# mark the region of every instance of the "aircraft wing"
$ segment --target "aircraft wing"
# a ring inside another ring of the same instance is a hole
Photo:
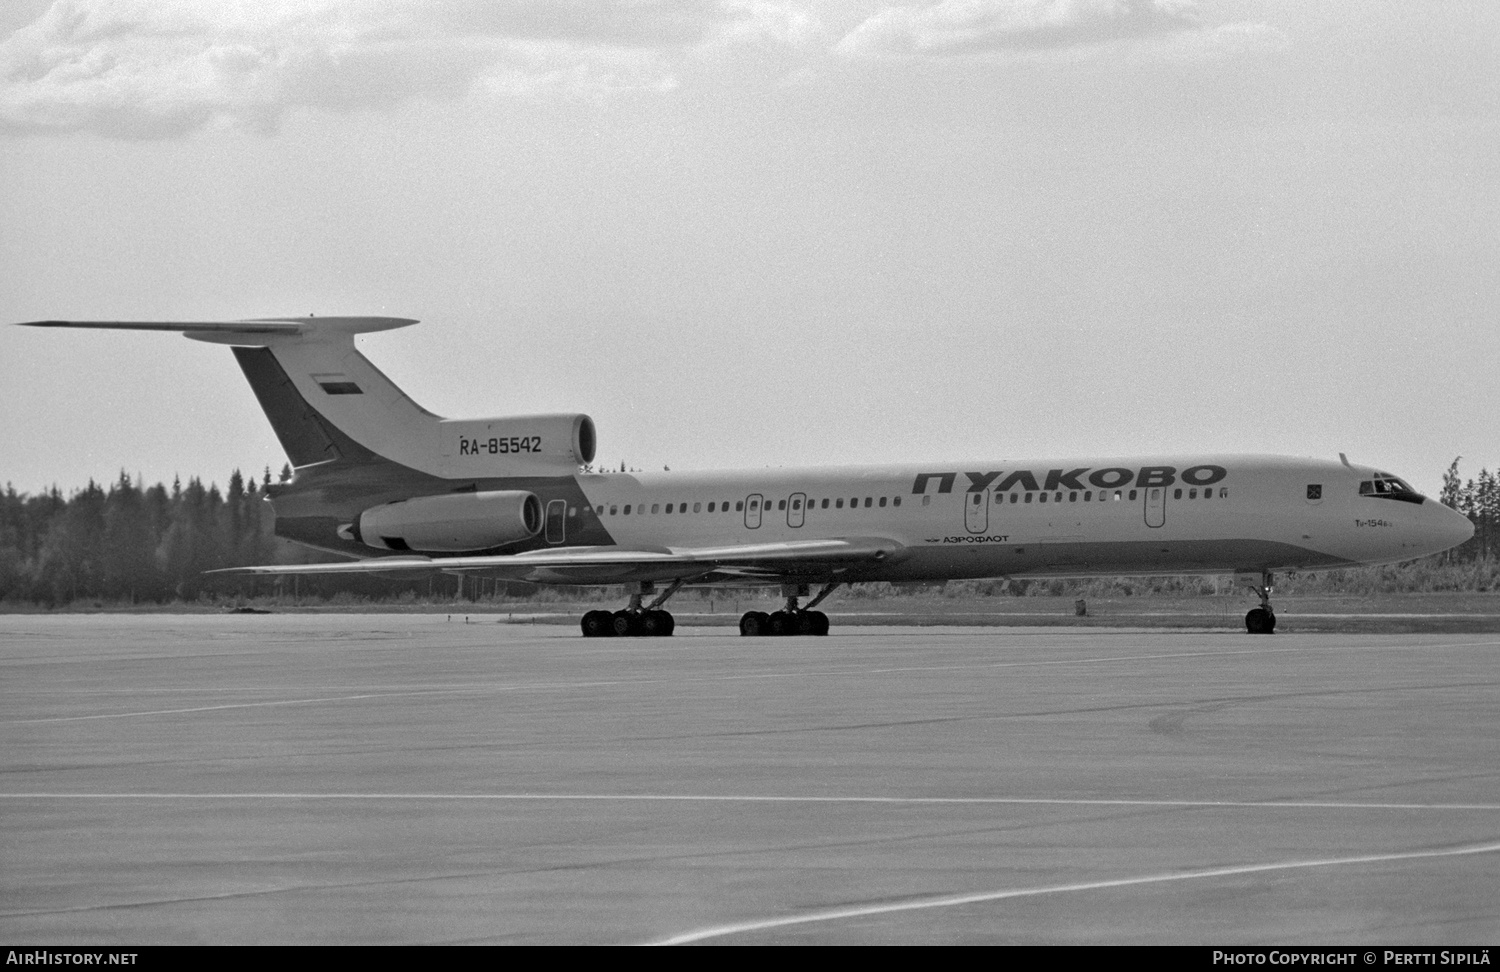
[[[397,556],[327,564],[251,566],[212,571],[216,573],[263,575],[411,573],[437,571],[447,573],[475,573],[533,583],[604,584],[645,580],[698,579],[712,575],[765,580],[843,576],[896,559],[905,547],[888,538],[833,538],[769,543],[698,547],[627,548],[613,547],[561,547],[517,554],[449,557]]]

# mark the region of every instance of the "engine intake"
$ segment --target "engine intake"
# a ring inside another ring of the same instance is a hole
[[[476,552],[528,539],[540,532],[543,518],[542,506],[535,494],[524,491],[488,491],[421,497],[386,504],[365,510],[348,529],[348,537],[371,547],[387,550],[444,553]]]

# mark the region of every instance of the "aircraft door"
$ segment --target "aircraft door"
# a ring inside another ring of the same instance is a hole
[[[794,493],[789,498],[787,513],[787,522],[789,527],[799,528],[804,525],[806,497],[804,493]]]
[[[1150,487],[1146,490],[1145,503],[1145,522],[1148,527],[1156,528],[1164,526],[1165,514],[1166,488],[1162,487]]]
[[[750,494],[745,501],[745,526],[750,529],[758,529],[761,525],[761,509],[763,498],[760,494]]]
[[[548,544],[562,544],[565,540],[566,500],[554,500],[549,502],[546,508],[545,535]]]
[[[965,526],[968,532],[976,534],[984,533],[988,528],[988,517],[990,501],[990,495],[988,489],[965,494],[964,499]]]

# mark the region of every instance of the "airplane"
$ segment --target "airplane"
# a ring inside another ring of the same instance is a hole
[[[407,318],[308,316],[231,321],[34,321],[22,325],[180,332],[194,340],[229,345],[295,470],[290,481],[267,486],[278,536],[357,559],[339,563],[231,568],[231,573],[280,575],[436,571],[556,585],[627,585],[633,590],[624,609],[588,611],[579,621],[585,637],[671,635],[675,625],[665,602],[686,585],[779,585],[786,605],[773,613],[750,611],[738,623],[742,636],[827,634],[830,619],[815,608],[837,588],[852,582],[1228,573],[1260,598],[1244,619],[1248,633],[1272,634],[1277,624],[1270,598],[1276,573],[1403,562],[1448,550],[1474,534],[1469,519],[1417,492],[1396,475],[1347,461],[1255,455],[991,460],[877,466],[648,473],[595,471],[596,430],[584,414],[548,414],[469,419],[441,418],[416,404],[355,348],[355,336],[419,323]]]

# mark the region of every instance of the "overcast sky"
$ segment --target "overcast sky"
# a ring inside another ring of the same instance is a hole
[[[421,317],[421,326],[362,339],[361,349],[427,408],[455,417],[584,410],[598,423],[601,461],[655,469],[1187,452],[1271,452],[1369,461],[1432,491],[1456,454],[1468,475],[1500,463],[1500,3],[1183,0],[658,0],[8,0],[0,6],[0,323],[51,318],[183,319],[368,314]],[[27,492],[141,472],[148,482],[280,467],[285,458],[228,351],[173,335],[0,329],[0,478]]]

